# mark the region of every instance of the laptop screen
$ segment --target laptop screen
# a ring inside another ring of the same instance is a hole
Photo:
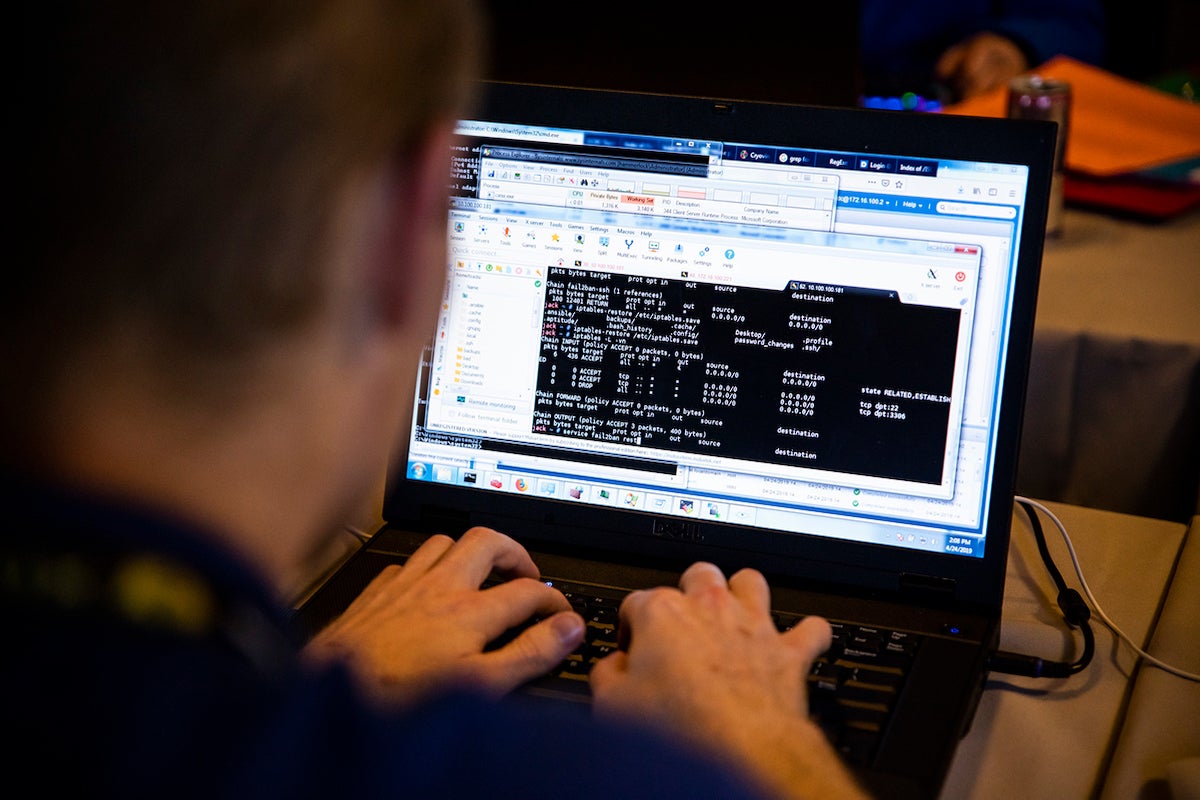
[[[984,556],[1020,240],[1031,176],[1028,165],[890,150],[838,149],[794,131],[773,141],[714,138],[682,124],[675,133],[608,126],[564,127],[481,117],[460,122],[449,217],[447,279],[437,331],[424,360],[403,476],[409,480],[516,498],[648,513],[683,532],[692,521],[979,558]]]

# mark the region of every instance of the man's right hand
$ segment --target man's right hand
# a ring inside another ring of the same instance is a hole
[[[764,577],[755,570],[740,570],[729,579],[713,564],[697,563],[681,576],[679,590],[665,587],[629,594],[619,610],[623,649],[596,664],[590,676],[597,712],[613,716],[639,720],[691,742],[696,748],[726,758],[732,757],[774,797],[860,798],[865,797],[817,725],[808,716],[806,682],[813,660],[830,645],[831,629],[824,619],[809,616],[785,633],[779,633],[770,614],[770,591]]]

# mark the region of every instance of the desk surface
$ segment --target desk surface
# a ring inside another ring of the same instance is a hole
[[[1086,671],[1066,679],[1037,679],[992,675],[969,732],[960,745],[942,794],[946,798],[1083,798],[1093,796],[1100,786],[1119,731],[1136,657],[1095,616],[1096,654]],[[1145,647],[1186,531],[1186,525],[1047,502],[1068,530],[1088,584],[1106,613],[1134,641]],[[1015,512],[1002,622],[1001,649],[1057,660],[1073,659],[1075,651],[1055,602],[1057,592],[1040,559],[1028,520],[1021,511]],[[1052,523],[1041,517],[1052,556],[1070,587],[1079,588],[1063,539]],[[1191,684],[1186,691],[1200,699],[1200,685]]]
[[[1048,239],[1044,252],[1036,321],[1037,328],[1108,334],[1117,337],[1169,342],[1200,343],[1200,209],[1159,224],[1114,218],[1105,214],[1067,208],[1061,237]]]
[[[1144,516],[1184,521],[1199,509],[1200,444],[1200,210],[1157,224],[1116,218],[1099,213],[1067,209],[1062,237],[1048,241],[1044,253],[1018,479],[1018,490],[1032,496]]]

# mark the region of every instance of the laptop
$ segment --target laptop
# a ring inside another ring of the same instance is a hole
[[[337,615],[383,566],[405,558],[428,534],[485,525],[508,533],[530,549],[545,579],[563,590],[588,621],[592,645],[522,691],[531,701],[588,703],[587,665],[616,646],[614,605],[627,589],[675,583],[683,568],[701,558],[732,572],[750,566],[767,575],[780,628],[809,613],[832,620],[836,642],[808,678],[813,714],[868,788],[887,797],[934,797],[973,715],[998,638],[1021,418],[1029,361],[1055,130],[1047,123],[488,82],[477,112],[457,126],[443,309],[418,370],[414,416],[383,500],[383,526],[296,611],[302,629],[313,632]]]

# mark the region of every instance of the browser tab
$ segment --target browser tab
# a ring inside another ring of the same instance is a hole
[[[863,171],[892,173],[897,172],[897,159],[874,156],[860,156],[857,161],[857,169]]]
[[[732,154],[727,152],[727,156],[735,160],[756,163],[773,163],[776,159],[776,152],[775,148],[752,147],[743,145],[738,145],[733,148]]]
[[[856,156],[846,153],[817,153],[815,166],[819,168],[826,168],[851,170],[856,168]]]
[[[816,154],[814,151],[802,150],[784,150],[782,149],[778,151],[777,161],[781,164],[789,166],[804,166],[811,167],[816,165]]]
[[[897,161],[896,172],[904,174],[936,176],[938,171],[938,163],[935,161],[900,158]]]

